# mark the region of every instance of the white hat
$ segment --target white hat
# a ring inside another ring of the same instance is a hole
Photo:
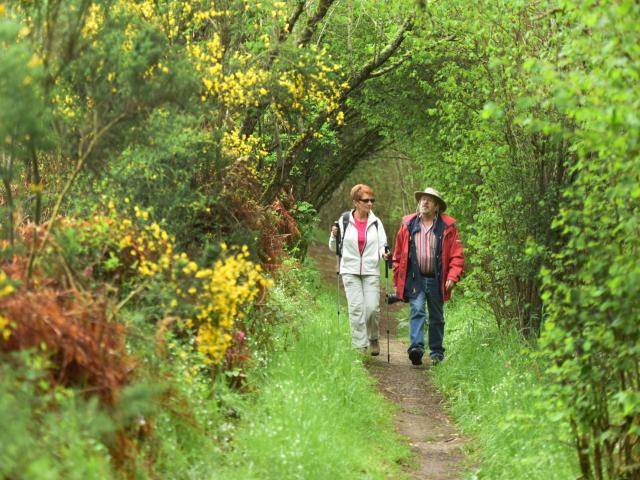
[[[430,187],[426,187],[424,191],[416,191],[414,194],[417,203],[419,202],[421,197],[425,195],[429,195],[435,197],[438,201],[440,205],[440,211],[443,212],[447,209],[447,205],[442,196],[438,191]]]

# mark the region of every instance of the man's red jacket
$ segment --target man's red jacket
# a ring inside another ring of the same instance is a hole
[[[454,218],[440,213],[439,218],[444,224],[441,247],[440,251],[442,270],[438,276],[440,280],[442,297],[445,301],[450,299],[451,295],[445,288],[446,280],[450,279],[457,283],[460,279],[464,266],[464,258],[462,246]],[[407,281],[407,276],[409,272],[409,251],[410,225],[418,214],[414,213],[403,218],[401,227],[396,236],[393,260],[393,284],[397,296],[406,301],[405,288]]]

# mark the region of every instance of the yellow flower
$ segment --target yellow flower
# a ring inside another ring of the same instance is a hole
[[[21,28],[18,34],[18,39],[21,40],[28,36],[31,32],[31,28],[25,26]]]
[[[38,54],[34,53],[28,63],[29,68],[34,68],[38,66],[43,64],[43,60]],[[2,5],[0,5],[0,8],[2,8]]]
[[[9,328],[11,322],[7,318],[2,315],[0,315],[0,336],[6,341],[8,340],[11,334],[11,330]]]

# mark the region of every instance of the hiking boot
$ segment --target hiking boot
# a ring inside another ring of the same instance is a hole
[[[436,366],[441,363],[444,359],[444,356],[442,355],[431,355],[430,357],[432,366]]]
[[[373,356],[377,356],[380,354],[380,350],[378,338],[374,340],[370,340],[370,345],[369,350],[370,348],[370,354]]]
[[[409,350],[408,354],[411,361],[413,365],[422,365],[422,361],[423,351],[417,348],[414,348]]]

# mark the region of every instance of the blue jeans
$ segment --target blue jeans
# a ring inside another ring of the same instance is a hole
[[[423,353],[425,349],[424,336],[424,326],[426,318],[426,308],[428,308],[429,315],[428,328],[428,339],[430,354],[432,356],[444,356],[443,337],[444,339],[444,306],[439,292],[437,283],[435,278],[425,277],[421,277],[420,282],[421,288],[415,298],[409,298],[410,310],[409,329],[410,341],[410,345],[409,349],[419,348]]]

